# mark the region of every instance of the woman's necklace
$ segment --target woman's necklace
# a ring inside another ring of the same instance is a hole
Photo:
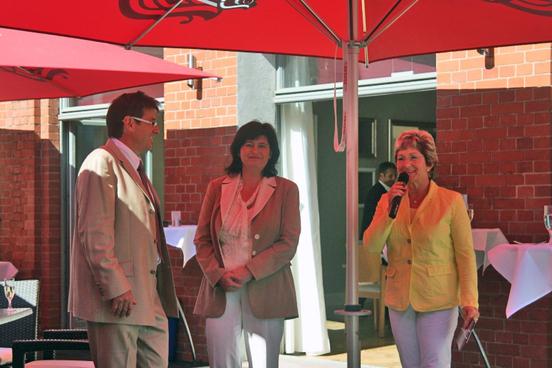
[[[410,198],[410,201],[412,205],[417,206],[419,203],[420,205],[421,199],[418,199]]]
[[[409,194],[409,198],[411,206],[415,208],[417,208],[421,203],[423,201],[427,194],[427,192],[420,196],[421,195],[417,195],[415,196],[411,193]],[[418,198],[415,198],[416,197]]]

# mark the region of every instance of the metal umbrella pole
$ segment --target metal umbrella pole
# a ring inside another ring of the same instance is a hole
[[[358,2],[354,0],[348,0],[349,32],[349,41],[343,44],[343,54],[345,69],[343,95],[343,124],[345,124],[346,162],[346,298],[344,309],[336,312],[345,316],[347,351],[347,367],[352,368],[360,368],[359,317],[370,314],[362,309],[358,302],[357,242],[358,236],[358,142],[358,62],[359,46],[355,41],[358,37]]]

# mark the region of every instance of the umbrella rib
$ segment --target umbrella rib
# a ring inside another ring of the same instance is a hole
[[[396,7],[400,4],[401,0],[397,0],[393,6],[392,6],[378,23],[372,30],[372,31],[363,38],[366,40],[368,40],[378,29],[381,25],[393,11]]]
[[[398,14],[380,30],[378,32],[378,29],[392,12],[399,4],[402,0],[398,0],[395,4],[386,14],[376,26],[369,34],[365,36],[363,40],[366,44],[370,43],[378,37],[397,21],[416,4],[420,0],[413,0],[411,4],[410,4],[402,11]]]
[[[329,38],[333,40],[338,46],[338,47],[342,48],[342,42],[338,35],[334,32],[306,2],[305,0],[298,0],[306,11],[313,17],[317,24],[323,28],[316,27]],[[288,0],[291,6],[304,17],[307,18],[303,13],[298,7],[293,5],[298,1],[292,0]]]
[[[137,43],[145,36],[162,21],[180,5],[183,1],[184,0],[180,0],[177,2],[158,19],[151,25],[145,30],[135,39],[131,42],[127,43],[125,46],[126,49],[130,49]]]

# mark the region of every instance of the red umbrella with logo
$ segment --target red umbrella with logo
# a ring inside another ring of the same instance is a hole
[[[27,29],[123,44],[128,46],[139,45],[229,50],[325,57],[342,57],[345,61],[344,118],[347,140],[347,305],[357,304],[356,246],[358,217],[357,169],[357,124],[345,124],[358,119],[357,83],[358,75],[356,64],[359,60],[373,61],[402,56],[509,45],[545,42],[552,40],[552,0],[286,0],[99,0],[92,2],[77,2],[70,0],[57,0],[54,8],[50,2],[33,0],[22,3],[9,0],[0,5],[0,25],[14,28]],[[360,360],[358,341],[358,317],[349,314],[347,321],[349,365],[359,366]]]
[[[206,78],[215,76],[194,69],[188,68],[148,55],[130,50],[126,50],[122,47],[103,43],[31,32],[0,28],[0,48],[2,52],[0,59],[0,101],[40,98],[73,97],[80,97],[97,93],[127,88],[186,79]]]
[[[6,0],[0,6],[0,26],[37,31],[130,45],[197,48],[331,57],[351,39],[360,46],[367,45],[370,61],[402,56],[481,47],[543,42],[550,40],[552,17],[552,2],[547,0],[296,0],[98,0],[93,2],[64,0],[52,2],[37,0],[24,1]],[[349,25],[350,13],[348,7],[353,5],[359,8],[355,37]],[[152,29],[144,34],[153,25]]]

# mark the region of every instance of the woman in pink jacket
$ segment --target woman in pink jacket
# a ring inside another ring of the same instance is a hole
[[[275,165],[280,156],[275,130],[270,124],[253,121],[242,126],[238,131],[231,145],[232,162],[226,170],[227,174],[210,182],[201,209],[195,240],[198,262],[204,274],[195,307],[194,312],[206,317],[206,333],[210,367],[241,368],[240,337],[244,332],[247,356],[252,367],[278,367],[278,357],[285,319],[298,317],[296,299],[290,263],[296,251],[300,232],[299,201],[298,187],[292,182],[277,176]]]

